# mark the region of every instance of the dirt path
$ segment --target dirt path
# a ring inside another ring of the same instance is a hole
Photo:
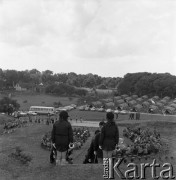
[[[74,150],[73,155],[73,163],[76,164],[83,164],[83,160],[85,159],[85,155],[87,154],[87,151],[90,146],[90,144],[92,140],[93,134],[94,134],[92,131],[91,135],[84,144],[78,152],[78,150]]]

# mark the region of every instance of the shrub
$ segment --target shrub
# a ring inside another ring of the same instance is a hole
[[[23,151],[21,147],[18,146],[14,149],[16,150],[12,153],[11,154],[12,157],[18,160],[23,164],[27,164],[32,160],[32,156],[29,152]]]
[[[59,84],[55,85],[57,84],[48,85],[45,90],[46,93],[49,93],[58,95],[73,96],[71,95],[76,94],[80,96],[85,96],[87,93],[87,91],[83,89],[79,89],[74,87],[75,86],[71,86],[67,84],[61,83],[63,84]]]
[[[17,100],[14,100],[10,98],[6,97],[5,97],[1,99],[0,102],[0,112],[9,113],[7,114],[12,114],[14,111],[19,109],[20,105],[20,104],[17,103]]]
[[[15,149],[16,155],[21,155],[19,154],[23,151],[21,147],[17,146]]]
[[[55,108],[59,108],[58,107],[62,106],[62,104],[59,100],[58,102],[54,102],[53,104]]]
[[[27,103],[27,100],[24,100],[23,103]]]
[[[69,101],[72,101],[74,99],[72,97],[68,97]]]

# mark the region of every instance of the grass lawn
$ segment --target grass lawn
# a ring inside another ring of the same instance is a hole
[[[91,138],[96,128],[89,128],[91,132],[91,136],[80,150],[75,150],[73,156],[74,161],[74,165],[72,165],[57,167],[54,166],[49,163],[49,151],[45,150],[40,147],[40,142],[42,137],[45,132],[51,131],[52,127],[51,125],[37,124],[34,123],[28,126],[16,129],[16,131],[11,134],[0,135],[0,180],[10,180],[14,179],[25,180],[41,180],[39,179],[46,180],[52,180],[56,179],[67,180],[81,180],[88,179],[97,180],[102,179],[103,171],[103,166],[95,164],[93,165],[88,164],[84,165],[82,164],[85,155],[90,144]],[[162,122],[158,122],[153,120],[149,122],[143,121],[139,121],[142,125],[150,128],[157,127],[161,134],[161,137],[165,139],[169,144],[170,150],[169,154],[164,154],[161,158],[161,160],[158,160],[158,157],[153,157],[147,160],[143,159],[140,161],[136,160],[137,165],[141,162],[151,162],[152,158],[156,158],[158,163],[159,161],[162,165],[166,161],[176,165],[175,161],[176,155],[176,123],[170,122],[171,123],[160,121]],[[22,165],[19,161],[12,158],[7,155],[11,154],[16,146],[20,146],[24,151],[31,154],[33,158],[29,165],[29,166]],[[124,127],[131,125],[131,121],[125,120],[119,122],[120,136],[122,138],[122,132]],[[95,112],[90,112],[88,112],[92,114],[87,114],[87,111],[84,117],[88,116],[87,119],[92,119],[89,117],[93,116],[93,113],[96,118],[100,117],[100,119],[106,115],[104,113],[98,116]],[[124,162],[121,167],[122,171],[128,168]],[[147,171],[148,180],[150,180],[150,168]],[[71,111],[69,114],[73,117],[76,111]],[[170,158],[171,156],[175,157],[173,161]],[[130,163],[130,158],[126,160]],[[132,124],[135,125],[136,121]],[[4,126],[0,126],[1,128]],[[167,155],[167,159],[165,158]]]
[[[106,118],[106,112],[89,111],[80,111],[76,109],[77,110],[70,111],[69,114],[72,119],[80,119],[81,117],[85,120],[92,121],[98,121],[105,120]],[[166,116],[158,114],[142,114],[141,112],[140,118],[141,120],[139,121],[144,121],[148,120],[153,121],[159,120],[157,121],[175,121],[176,123],[176,116]],[[116,120],[118,123],[118,121],[122,122],[120,121],[125,121],[129,119],[129,114],[123,115],[120,114]],[[134,122],[134,120],[131,120],[131,122]],[[115,117],[116,119],[116,116]]]
[[[13,118],[7,115],[4,115],[0,114],[0,125],[2,125],[6,122],[14,120],[13,119]]]
[[[20,105],[20,110],[29,110],[29,107],[32,106],[53,106],[54,101],[55,102],[59,102],[64,106],[72,104],[76,104],[78,99],[78,98],[61,97],[51,95],[41,94],[36,95],[24,94],[17,94],[11,97],[16,100]]]

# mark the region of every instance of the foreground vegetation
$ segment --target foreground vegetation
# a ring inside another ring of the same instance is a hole
[[[103,165],[92,165],[88,164],[84,165],[82,164],[88,149],[92,137],[96,128],[89,128],[91,136],[82,147],[80,150],[77,150],[73,152],[74,165],[63,166],[61,167],[56,167],[50,164],[49,159],[49,152],[41,148],[40,145],[41,140],[44,134],[52,129],[52,125],[47,125],[43,123],[31,123],[25,127],[17,128],[17,130],[10,134],[1,135],[0,138],[0,171],[1,179],[8,180],[16,179],[21,180],[27,179],[28,180],[33,179],[37,180],[42,179],[54,179],[71,180],[93,179],[102,179],[103,171]],[[176,129],[175,122],[159,121],[151,120],[147,121],[129,121],[123,116],[125,120],[119,120],[120,137],[122,137],[123,129],[127,126],[133,127],[138,126],[152,128],[156,127],[161,134],[161,138],[165,140],[169,144],[170,152],[161,156],[152,156],[146,160],[145,158],[140,160],[136,159],[134,163],[148,162],[152,162],[154,157],[160,163],[169,162],[176,165],[175,159],[176,155],[176,139],[175,141],[176,133]],[[20,147],[22,151],[19,153],[21,159],[12,157],[11,154],[16,152],[16,147]],[[122,164],[121,170],[124,171],[128,162],[131,162],[131,160],[127,158],[127,162]],[[150,171],[148,168],[147,173],[148,180],[150,180]],[[73,124],[84,125],[83,123],[77,123],[72,121]],[[24,159],[28,159],[28,163],[23,163]],[[4,128],[1,124],[0,129]],[[171,157],[175,157],[172,160]],[[91,118],[92,114],[89,115]],[[70,111],[71,117],[72,115]],[[74,111],[71,112],[74,113]]]

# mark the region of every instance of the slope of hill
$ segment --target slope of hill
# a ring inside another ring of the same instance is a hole
[[[49,151],[42,149],[40,146],[41,139],[44,133],[49,131],[52,129],[52,125],[48,126],[43,124],[38,124],[34,123],[22,128],[18,128],[14,133],[0,136],[0,172],[1,180],[10,180],[14,179],[23,180],[34,180],[48,179],[52,180],[56,179],[69,180],[82,180],[87,179],[96,180],[103,179],[103,166],[95,164],[89,165],[83,165],[82,162],[91,141],[91,137],[83,147],[79,150],[74,152],[73,160],[76,164],[64,166],[55,167],[49,163]],[[159,161],[162,165],[166,161],[168,161],[175,165],[175,160],[170,160],[170,156],[176,157],[175,151],[176,147],[175,133],[176,131],[175,124],[171,123],[151,122],[153,123],[143,123],[143,126],[150,127],[156,126],[161,133],[161,136],[165,138],[169,142],[171,153],[169,154],[164,154],[161,158],[163,159]],[[17,160],[9,156],[14,150],[18,146],[20,146],[24,152],[29,152],[32,156],[32,160],[28,166],[22,164]],[[144,162],[152,161],[152,157],[147,160],[143,159],[140,161]],[[127,164],[123,163],[121,168],[123,172]],[[123,127],[120,126],[120,136],[122,136]],[[146,175],[151,176],[148,169]],[[136,163],[140,163],[139,161],[135,161]],[[149,177],[145,179],[152,179]],[[127,126],[124,123],[123,126]],[[130,162],[130,159],[127,160]],[[167,155],[167,159],[165,158]]]

